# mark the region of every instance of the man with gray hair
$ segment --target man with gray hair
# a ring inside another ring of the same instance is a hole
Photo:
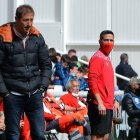
[[[85,120],[85,124],[81,127],[83,128],[78,130],[83,137],[83,139],[78,139],[81,140],[90,140],[90,125],[87,113],[87,104],[83,97],[82,98],[79,94],[79,84],[78,80],[74,79],[73,79],[69,81],[68,81],[67,85],[67,89],[68,93],[62,96],[60,99],[64,104],[69,106],[77,108],[76,111],[77,111],[83,116]],[[80,110],[79,109],[81,108],[80,107],[84,109]],[[76,135],[77,133],[77,129],[75,133]],[[70,137],[72,136],[74,135],[70,135]]]

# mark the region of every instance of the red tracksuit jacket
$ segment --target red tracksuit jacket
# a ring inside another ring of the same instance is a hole
[[[104,105],[106,108],[107,109],[113,109],[114,93],[114,73],[112,65],[109,57],[104,55],[99,49],[93,56],[90,61],[89,66],[88,82],[90,91],[90,96],[94,103],[97,104],[97,102],[94,97],[93,95],[97,93],[99,93]]]

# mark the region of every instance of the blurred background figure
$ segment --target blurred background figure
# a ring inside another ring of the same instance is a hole
[[[80,85],[79,89],[81,92],[81,90],[85,91],[89,89],[88,88],[87,78],[84,77],[85,73],[85,71],[84,67],[79,67],[78,70],[77,74],[77,78],[79,82],[79,87]]]
[[[71,59],[72,56],[76,56],[76,50],[75,49],[71,49],[68,51],[68,55]]]
[[[87,56],[83,55],[83,57],[82,55],[80,59],[86,61],[84,62],[89,62],[89,58]],[[85,64],[82,63],[81,65],[85,65]],[[86,66],[87,66],[88,65],[86,65]]]
[[[54,80],[53,84],[56,85],[61,85],[62,86],[64,91],[67,90],[65,88],[66,82],[69,76],[69,67],[70,59],[67,54],[63,54],[61,58],[61,59],[60,63],[58,60],[54,67],[55,71],[54,69]]]
[[[82,64],[78,61],[78,57],[77,56],[73,56],[70,58],[71,62],[71,63],[76,64],[79,68],[81,65]]]
[[[116,70],[116,73],[124,76],[129,78],[133,77],[137,77],[138,75],[133,69],[129,63],[128,62],[128,54],[124,53],[122,53],[120,57],[120,62],[118,66],[117,66],[115,70]],[[117,85],[120,90],[123,90],[127,91],[129,87],[128,84],[129,86],[129,82],[125,80],[121,79],[117,77]]]
[[[75,53],[77,53],[75,49],[71,49],[68,51],[68,55],[72,62],[76,63],[79,68],[81,65],[81,64],[78,60],[77,54]]]
[[[132,138],[136,138],[136,140],[140,140],[140,79],[135,79],[137,78],[132,77],[130,81],[130,88],[129,92],[125,93],[125,94],[122,101],[122,106],[123,108],[127,113],[129,117],[128,118],[128,123],[131,128],[131,132]]]
[[[84,77],[85,76],[86,78],[88,74],[88,65],[87,65],[83,63],[81,63],[81,67],[85,69]],[[81,55],[81,60],[84,60],[85,62],[89,62],[89,58],[87,56],[83,55],[82,57]]]
[[[61,54],[60,53],[56,53],[56,57],[58,62],[62,61],[61,60]]]

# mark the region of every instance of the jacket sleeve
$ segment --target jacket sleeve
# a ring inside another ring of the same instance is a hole
[[[1,71],[1,66],[2,66],[5,55],[4,49],[4,45],[1,37],[0,38],[0,96],[3,97],[10,92],[8,91],[4,82],[3,77]]]
[[[45,42],[41,34],[39,38],[40,39],[39,48],[39,64],[41,72],[41,76],[42,80],[40,87],[41,87],[45,90],[47,90],[51,77],[52,73],[52,66],[51,61],[50,59],[47,44],[46,46]]]
[[[96,58],[92,58],[90,61],[89,67],[88,82],[89,88],[91,93],[94,94],[99,93],[98,85],[98,81],[100,77],[102,69],[102,63],[100,59]]]
[[[130,64],[130,71],[131,69],[130,76],[132,77],[136,76],[135,77],[139,75],[135,72],[135,71],[131,66]]]
[[[59,62],[56,64],[56,69],[57,77],[58,75],[60,79],[64,79],[65,77],[65,76],[62,64]]]
[[[140,115],[140,110],[136,109],[134,106],[133,102],[131,98],[127,96],[125,96],[122,101],[122,106],[124,110],[125,110],[130,117],[139,117]]]
[[[52,114],[51,114],[44,112],[44,117],[46,121],[50,121],[54,120],[56,115]]]

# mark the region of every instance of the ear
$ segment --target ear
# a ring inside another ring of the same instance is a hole
[[[15,21],[19,21],[20,19],[19,18],[15,16]]]
[[[15,21],[19,20],[18,19],[15,15]]]
[[[72,70],[72,69],[69,70],[71,74]]]
[[[99,44],[101,45],[101,40],[99,40]]]

